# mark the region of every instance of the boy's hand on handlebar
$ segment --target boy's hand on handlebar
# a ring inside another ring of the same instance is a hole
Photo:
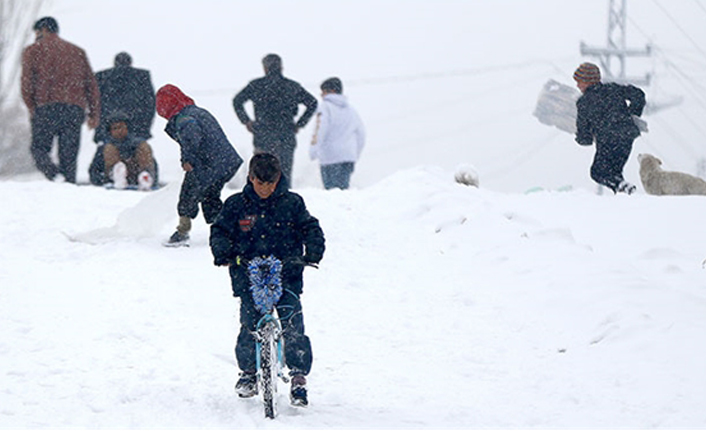
[[[300,257],[296,257],[285,259],[283,263],[286,264],[292,265],[303,266],[301,267],[308,266],[318,268],[318,260],[313,260],[310,256],[306,256]]]
[[[306,255],[302,257],[293,257],[285,259],[281,262],[284,266],[291,265],[304,267],[305,266],[313,267],[318,269],[318,263],[320,259],[315,259],[317,258],[310,256]],[[240,256],[235,256],[237,257],[215,263],[216,266],[240,266],[247,267],[251,261]]]
[[[309,266],[316,268],[318,268],[318,264],[321,260],[321,256],[314,256],[307,254],[303,256],[304,265]]]

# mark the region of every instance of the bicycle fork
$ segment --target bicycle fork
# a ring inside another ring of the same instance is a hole
[[[284,361],[284,350],[281,323],[271,314],[266,314],[258,323],[256,327],[255,337],[256,343],[256,369],[261,370],[262,350],[262,343],[269,342],[270,336],[274,341],[276,350],[277,372],[277,376],[285,383],[289,383],[289,379],[284,373],[285,364]]]

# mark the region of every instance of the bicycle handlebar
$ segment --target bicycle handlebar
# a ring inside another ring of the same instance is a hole
[[[289,257],[282,260],[282,265],[296,265],[305,267],[306,266],[318,269],[318,263],[310,262],[305,261],[302,257]],[[244,267],[249,265],[251,261],[250,259],[246,259],[238,256],[236,258],[228,262],[230,264],[228,265],[244,266]]]

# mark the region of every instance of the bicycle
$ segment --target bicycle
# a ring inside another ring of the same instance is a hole
[[[263,316],[256,325],[254,336],[256,343],[256,361],[257,379],[262,397],[266,417],[272,419],[276,416],[277,410],[276,402],[277,386],[277,379],[281,379],[285,384],[289,383],[289,379],[284,373],[284,343],[282,326],[278,317],[274,315],[275,307],[283,292],[281,277],[283,262],[273,256],[263,258],[257,257],[245,263],[251,284],[250,289],[256,308]],[[300,257],[286,260],[283,264],[309,266],[316,268],[315,264],[306,263]]]

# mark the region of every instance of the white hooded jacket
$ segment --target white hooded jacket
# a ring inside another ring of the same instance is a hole
[[[348,162],[357,162],[365,142],[365,131],[361,120],[354,108],[348,104],[346,97],[340,94],[326,94],[318,108],[317,119],[317,126],[310,148],[310,155],[312,159],[318,159],[321,165],[327,165]]]

